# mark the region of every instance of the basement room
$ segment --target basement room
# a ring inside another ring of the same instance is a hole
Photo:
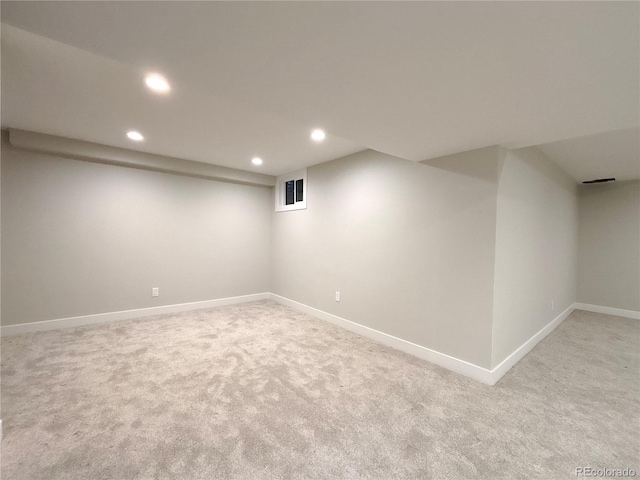
[[[640,475],[640,2],[274,1],[1,1],[0,316],[1,333],[0,472],[2,480],[237,480],[270,479],[473,480],[622,478]]]

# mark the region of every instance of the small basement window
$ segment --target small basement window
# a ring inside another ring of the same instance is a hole
[[[306,185],[307,169],[302,169],[286,175],[279,176],[276,181],[275,194],[275,212],[285,211],[306,209]]]

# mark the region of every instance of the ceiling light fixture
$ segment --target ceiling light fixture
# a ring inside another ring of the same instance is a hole
[[[130,139],[134,141],[140,141],[144,140],[144,138],[142,134],[136,131],[131,130],[133,131],[127,131],[127,137]]]
[[[150,73],[145,78],[145,82],[149,89],[157,93],[164,94],[168,93],[171,89],[171,88],[168,82],[162,75],[155,73]]]
[[[320,142],[324,140],[326,136],[325,132],[320,129],[316,129],[311,132],[311,139],[316,142]]]
[[[257,166],[264,164],[262,159],[258,157],[254,157],[252,160],[252,163]]]

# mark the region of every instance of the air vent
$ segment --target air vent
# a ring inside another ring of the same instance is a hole
[[[603,178],[601,179],[597,179],[581,182],[584,184],[589,184],[604,183],[616,181],[616,179],[614,178]]]

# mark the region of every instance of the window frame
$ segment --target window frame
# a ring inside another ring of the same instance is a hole
[[[275,211],[280,212],[298,210],[303,210],[307,208],[307,169],[305,168],[276,177],[275,194]],[[294,182],[294,203],[287,205],[286,202],[286,184],[289,180]],[[303,187],[302,191],[303,197],[302,201],[297,201],[297,188],[296,181],[299,180],[303,180]]]

